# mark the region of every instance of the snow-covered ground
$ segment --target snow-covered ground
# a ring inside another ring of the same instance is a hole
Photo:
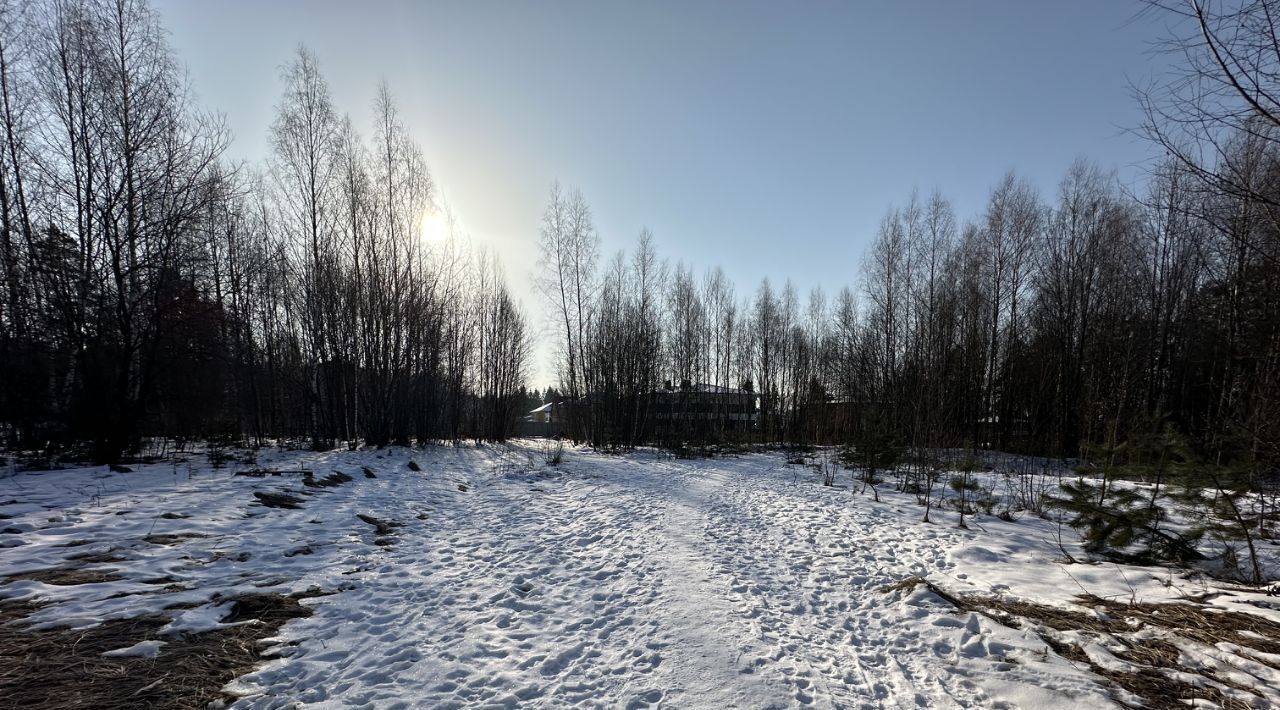
[[[486,706],[725,707],[1105,707],[1127,698],[1088,667],[1052,652],[1034,623],[1012,628],[976,612],[962,612],[924,587],[883,589],[915,575],[955,595],[979,594],[1072,608],[1077,594],[1145,603],[1204,593],[1209,586],[1159,568],[1061,564],[1055,525],[1030,517],[1012,523],[980,515],[971,530],[959,529],[951,510],[936,510],[929,525],[910,496],[882,492],[880,504],[850,487],[821,487],[816,473],[773,453],[688,462],[645,451],[619,457],[571,448],[560,467],[546,466],[536,443],[498,447],[437,447],[334,453],[262,452],[260,467],[344,472],[354,479],[330,488],[305,488],[298,473],[249,479],[203,463],[146,465],[115,474],[102,467],[11,476],[0,480],[0,597],[48,603],[22,621],[40,628],[78,627],[170,609],[171,633],[215,629],[227,610],[218,599],[242,592],[334,592],[304,600],[314,615],[290,622],[267,645],[260,668],[226,687],[243,707],[313,706],[438,707]],[[1227,692],[1260,707],[1280,701],[1279,655],[1243,664],[1227,648],[1184,651],[1237,681]],[[114,581],[64,585],[10,577],[53,566],[116,570]],[[1215,609],[1238,609],[1280,620],[1277,599],[1236,589],[1211,598]],[[253,493],[284,491],[303,498],[299,509],[263,507]],[[1125,666],[1104,644],[1078,638],[1093,664]],[[164,659],[164,644],[147,642],[119,651]],[[120,560],[87,564],[69,558],[106,552]],[[400,525],[384,535],[358,514]],[[1063,535],[1070,552],[1079,553],[1070,530]]]

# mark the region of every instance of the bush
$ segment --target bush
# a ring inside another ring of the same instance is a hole
[[[543,445],[543,457],[546,465],[553,466],[559,465],[563,460],[564,448],[564,444],[563,440],[557,439],[552,440],[546,440]]]

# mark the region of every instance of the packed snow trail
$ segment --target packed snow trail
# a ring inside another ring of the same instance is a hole
[[[574,448],[559,467],[545,466],[536,447],[431,447],[420,450],[262,454],[263,467],[346,471],[355,481],[313,492],[288,477],[253,479],[211,469],[180,475],[160,463],[124,476],[76,472],[26,474],[10,481],[18,492],[5,513],[22,533],[0,550],[0,576],[56,565],[74,553],[111,553],[121,580],[71,587],[16,580],[0,587],[0,596],[56,602],[33,613],[30,622],[55,625],[142,614],[184,601],[192,619],[217,619],[214,594],[319,589],[335,593],[306,600],[314,615],[288,623],[265,651],[271,660],[227,686],[240,707],[473,707],[1012,707],[1110,704],[1098,678],[1053,655],[1034,632],[1009,629],[977,614],[962,614],[924,589],[886,593],[882,588],[912,575],[959,582],[967,576],[953,569],[955,552],[980,538],[951,524],[921,524],[907,497],[887,495],[881,504],[845,488],[825,488],[775,454],[681,462],[647,451],[617,458]],[[298,510],[261,507],[254,492],[311,492]],[[400,525],[385,535],[357,514]],[[156,534],[176,536],[166,545],[143,542]],[[156,593],[157,576],[178,591]]]
[[[964,536],[941,526],[902,526],[900,515],[851,493],[795,483],[779,457],[679,462],[644,453],[618,459],[576,450],[559,469],[528,471],[505,460],[500,450],[484,467],[471,460],[457,478],[468,491],[452,493],[448,503],[402,495],[400,520],[420,508],[432,511],[419,534],[401,534],[393,547],[353,558],[355,590],[319,601],[316,616],[288,627],[305,651],[243,680],[275,696],[332,705],[362,703],[457,707],[481,705],[732,707],[989,707],[997,703],[955,666],[963,636],[981,636],[980,628],[965,630],[946,605],[918,598],[907,604],[878,590],[907,576],[946,569],[945,552]],[[442,475],[429,464],[425,476]]]

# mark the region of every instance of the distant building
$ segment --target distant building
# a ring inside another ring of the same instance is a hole
[[[518,436],[548,437],[555,437],[563,435],[567,418],[568,404],[564,402],[553,402],[545,403],[522,416],[516,424],[515,430]]]
[[[518,424],[517,429],[522,436],[542,436],[583,435],[592,424],[619,436],[694,436],[732,432],[750,432],[756,428],[759,415],[757,395],[749,388],[741,389],[685,382],[674,388],[669,382],[663,387],[636,398],[626,399],[609,398],[597,393],[586,394],[575,400],[564,400],[546,403],[528,412]]]
[[[530,411],[526,417],[527,421],[538,423],[551,423],[560,421],[557,415],[555,402],[548,402]]]
[[[651,416],[656,430],[667,430],[681,428],[695,430],[719,429],[726,431],[746,431],[754,428],[758,420],[757,398],[753,390],[726,387],[701,383],[691,383],[686,381],[676,388],[669,384],[653,393]]]

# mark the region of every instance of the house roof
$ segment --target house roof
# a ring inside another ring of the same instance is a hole
[[[530,411],[529,414],[533,414],[545,412],[549,412],[552,410],[554,403],[552,402],[548,402]]]

